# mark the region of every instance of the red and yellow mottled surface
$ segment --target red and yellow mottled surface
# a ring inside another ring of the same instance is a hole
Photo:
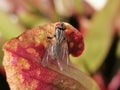
[[[46,50],[46,48],[49,42],[53,42],[49,40],[48,41],[47,36],[53,36],[55,31],[55,27],[59,22],[55,23],[48,24],[38,27],[33,28],[30,30],[25,31],[24,33],[17,37],[12,39],[5,43],[5,44],[3,48],[4,54],[3,65],[5,69],[7,78],[7,80],[11,89],[12,90],[78,90],[79,86],[80,86],[78,82],[70,78],[46,67],[43,67],[41,64],[41,59],[44,54]],[[69,54],[73,54],[71,55],[76,56],[82,55],[81,54],[84,48],[83,38],[80,32],[73,27],[67,23],[65,23],[66,29],[66,35],[68,43],[69,49]],[[76,84],[75,85],[75,86],[72,85]]]

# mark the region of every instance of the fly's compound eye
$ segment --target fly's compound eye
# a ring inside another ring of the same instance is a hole
[[[66,28],[64,24],[65,23],[61,23],[61,30],[65,30]]]
[[[55,29],[63,30],[67,29],[66,28],[64,23],[60,23],[56,25]]]

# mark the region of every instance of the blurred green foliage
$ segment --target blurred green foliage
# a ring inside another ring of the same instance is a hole
[[[8,40],[12,38],[13,37],[15,37],[22,33],[24,30],[25,29],[21,28],[18,24],[12,22],[7,14],[1,10],[0,11],[0,23],[1,21],[0,26],[0,66],[2,62],[1,63],[3,56],[3,54],[2,47],[6,40]]]
[[[109,0],[109,1],[103,10],[100,11],[95,14],[92,20],[92,24],[90,29],[85,38],[84,37],[85,41],[85,50],[83,54],[81,54],[83,55],[77,58],[71,57],[73,61],[79,68],[80,69],[83,71],[87,72],[88,73],[93,73],[100,68],[100,67],[103,63],[109,51],[112,44],[114,35],[115,35],[114,24],[115,23],[114,19],[118,11],[118,9],[120,6],[120,0]]]
[[[0,23],[1,21],[0,26],[0,31],[3,38],[8,40],[9,39],[13,37],[17,36],[25,30],[22,28],[17,24],[11,21],[9,16],[4,12],[1,10],[0,11]]]

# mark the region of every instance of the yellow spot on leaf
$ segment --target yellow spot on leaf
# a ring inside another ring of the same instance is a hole
[[[41,30],[41,31],[37,33],[39,34],[35,37],[34,38],[37,43],[41,43],[46,39],[46,35],[45,31]]]
[[[23,37],[21,35],[19,38],[20,41],[23,41]]]
[[[36,56],[40,56],[39,55],[34,48],[29,48],[28,47],[27,52]]]
[[[80,44],[79,43],[78,48],[81,48],[82,46],[82,44]]]
[[[70,42],[70,47],[71,49],[74,45],[74,43],[72,42]]]
[[[26,59],[22,58],[18,60],[18,65],[25,69],[29,69],[30,67],[30,65]]]
[[[38,87],[38,81],[36,80],[32,80],[30,83],[31,88],[36,89],[34,88]]]
[[[39,75],[40,75],[40,70],[36,70],[36,74]]]

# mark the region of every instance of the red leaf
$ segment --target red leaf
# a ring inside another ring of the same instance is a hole
[[[31,30],[28,30],[19,36],[15,38],[12,39],[5,44],[3,48],[4,52],[4,57],[3,64],[6,72],[7,78],[7,80],[9,84],[11,89],[17,89],[26,90],[24,89],[31,90],[48,90],[59,89],[61,90],[63,88],[69,89],[74,88],[80,88],[80,83],[75,80],[71,79],[71,78],[66,76],[46,67],[43,67],[41,64],[41,60],[46,50],[46,48],[49,44],[49,43],[53,41],[48,40],[46,36],[54,36],[55,28],[56,24],[58,24],[59,23],[56,23],[52,24],[48,24],[40,27],[36,27]],[[65,22],[66,30],[66,34],[68,42],[69,48],[70,53],[75,56],[77,56],[81,54],[84,48],[83,38],[80,32],[78,31],[70,25],[66,23]],[[76,84],[75,87],[72,87],[72,84]],[[75,45],[71,46],[71,44],[72,43]]]

